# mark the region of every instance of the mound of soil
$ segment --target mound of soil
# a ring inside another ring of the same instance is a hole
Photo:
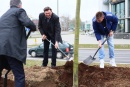
[[[112,67],[108,66],[103,69],[101,69],[97,66],[88,66],[80,62],[78,71],[79,83],[79,87],[130,87],[130,68],[124,67],[126,68],[120,67]],[[56,68],[52,69],[50,67],[46,67],[34,66],[27,68],[25,68],[26,80],[26,87],[72,87],[73,83],[73,61],[67,61],[65,65],[61,66],[57,66]],[[14,87],[14,82],[12,73],[10,72],[8,76],[8,81],[7,83],[8,87]],[[3,78],[1,78],[0,83],[0,87],[3,87]]]

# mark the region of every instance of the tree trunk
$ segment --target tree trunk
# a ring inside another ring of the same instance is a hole
[[[75,30],[75,34],[74,47],[74,56],[73,69],[73,87],[78,87],[78,55],[79,41],[79,36],[80,22],[80,0],[77,0],[76,11],[76,17]]]

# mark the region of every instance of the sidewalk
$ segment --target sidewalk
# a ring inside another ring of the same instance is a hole
[[[81,35],[80,33],[79,38],[79,44],[98,44],[98,43],[95,37],[87,35]],[[64,34],[66,35],[62,35],[62,39],[65,41],[69,42],[70,44],[74,44],[74,36],[75,38],[74,34]],[[27,44],[30,45],[41,44],[42,42],[41,38],[30,38],[27,40]],[[130,39],[114,39],[114,44],[125,44],[123,45],[127,44],[130,44]],[[106,42],[105,44],[107,44]]]

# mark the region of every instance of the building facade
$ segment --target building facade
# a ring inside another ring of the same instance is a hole
[[[130,37],[130,0],[109,0],[109,11],[110,11],[118,17],[119,21],[118,22],[118,26],[116,31],[115,38],[129,39]]]

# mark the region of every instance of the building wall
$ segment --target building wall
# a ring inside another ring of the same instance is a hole
[[[130,0],[111,0],[111,3],[109,5],[109,10],[117,16],[119,20],[117,30],[116,32],[119,33],[130,33],[130,24],[129,26],[130,22]]]
[[[85,24],[85,29],[83,29],[89,31],[93,30],[92,27],[92,21],[86,21]]]
[[[119,19],[118,26],[116,32],[114,36],[114,38],[118,38],[121,39],[119,38],[124,39],[130,39],[130,0],[111,0],[109,1],[113,3],[109,3],[109,11],[110,11],[116,15],[117,15],[118,19]]]

